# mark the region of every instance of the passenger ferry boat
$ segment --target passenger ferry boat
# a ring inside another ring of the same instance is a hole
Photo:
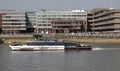
[[[26,50],[31,51],[29,50],[33,51],[31,50],[36,51],[41,51],[54,50],[91,50],[92,49],[91,46],[81,44],[69,42],[65,42],[51,41],[33,41],[29,42],[27,44],[23,45],[19,43],[15,43],[8,46],[12,49],[10,50],[17,51],[21,51],[19,50],[28,51]]]

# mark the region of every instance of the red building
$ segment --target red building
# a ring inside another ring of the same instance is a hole
[[[87,26],[86,28],[87,24],[86,20],[53,20],[52,23],[52,27],[53,33],[75,33],[85,31],[87,30]]]

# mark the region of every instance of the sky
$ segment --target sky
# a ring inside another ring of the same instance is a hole
[[[120,0],[0,0],[0,9],[5,10],[13,10],[28,11],[41,11],[39,10],[43,7],[47,10],[45,11],[49,10],[47,11],[51,10],[54,11],[59,10],[57,11],[68,10],[75,10],[88,9],[86,10],[97,8],[120,8]]]

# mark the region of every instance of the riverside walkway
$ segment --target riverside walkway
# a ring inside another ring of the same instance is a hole
[[[32,34],[26,34],[12,35],[0,35],[0,38],[5,40],[4,41],[5,43],[16,42],[26,43],[28,41],[33,41],[37,39],[53,40],[64,41],[76,42],[91,43],[91,42],[94,43],[120,43],[120,33],[114,33],[116,32],[112,33],[106,32],[108,33],[99,32],[91,33],[93,32],[89,32],[85,33],[76,33],[62,34],[44,34],[42,35],[41,33],[39,37],[38,35],[38,33],[36,37]]]
[[[57,37],[60,37],[60,36],[79,36],[79,37],[96,37],[96,38],[120,38],[120,33],[119,32],[94,32],[94,33],[93,32],[69,33],[68,34],[58,33],[58,34],[37,34],[38,37],[42,37],[43,36],[43,37],[46,37],[47,36],[47,37],[51,37],[54,36],[54,37],[57,36]],[[26,37],[27,38],[27,37],[34,37],[35,34],[34,35],[33,34],[16,34],[16,35],[10,35],[8,34],[8,35],[3,35],[3,34],[0,34],[0,38],[5,38],[6,37],[6,38],[17,38],[17,37]],[[41,36],[41,35],[43,35]]]
[[[93,32],[95,33],[91,32],[84,32],[82,33],[76,33],[62,34],[57,34],[57,36],[74,36],[78,37],[76,36],[81,37],[88,37],[101,38],[120,38],[120,33],[116,32]]]

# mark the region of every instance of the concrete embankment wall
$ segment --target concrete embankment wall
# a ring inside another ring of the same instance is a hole
[[[16,42],[23,43],[25,43],[29,41],[34,41],[34,39],[28,38],[20,38],[12,39],[14,38],[10,39],[4,39],[4,43],[9,44]]]
[[[105,33],[100,34],[102,33],[95,33],[93,34],[89,33],[91,34],[87,33],[82,33],[80,34],[68,34],[64,35],[66,34],[61,34],[57,35],[57,39],[60,41],[67,41],[74,42],[87,43],[120,43],[120,34],[116,33],[111,34],[109,33],[105,34]]]
[[[0,38],[5,42],[3,43],[10,44],[14,42],[26,43],[26,42],[30,41],[34,41],[36,39],[32,37],[34,36],[30,35],[0,35]]]
[[[73,42],[86,43],[120,43],[120,38],[97,38],[91,37],[93,38],[89,37],[67,37],[63,38],[65,37],[61,37],[57,39],[60,41],[66,41]]]
[[[86,43],[120,43],[120,38],[106,38],[92,37],[85,37],[81,36],[83,37],[79,36],[70,36],[66,35],[68,36],[64,35],[65,36],[61,35],[63,36],[59,35],[61,36],[51,36],[47,37],[45,36],[42,38],[40,39],[57,39],[59,41],[66,41],[73,42]],[[8,35],[4,36],[6,35],[2,36],[4,35],[1,36],[0,34],[0,38],[5,41],[3,42],[6,43],[10,43],[8,44],[15,42],[25,43],[29,41],[35,41],[36,39],[31,35],[14,35],[12,36]]]

